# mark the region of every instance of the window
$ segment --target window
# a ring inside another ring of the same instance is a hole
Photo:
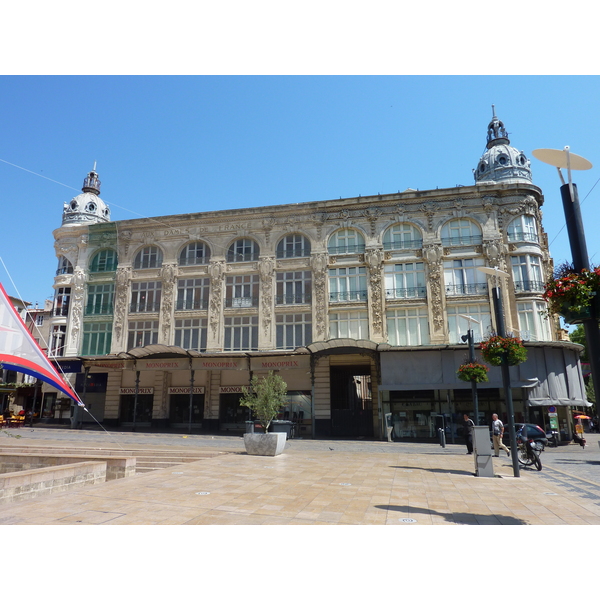
[[[210,258],[210,251],[207,245],[203,242],[195,242],[187,245],[181,252],[179,258],[179,266],[200,265],[207,264]]]
[[[36,326],[42,326],[44,322],[44,315],[37,315],[35,321]]]
[[[95,323],[84,323],[83,328],[83,334],[82,355],[87,356],[96,356],[109,354],[110,350],[112,334],[112,322]]]
[[[462,343],[461,337],[466,334],[470,328],[473,332],[473,340],[478,343],[489,336],[492,330],[491,316],[489,304],[474,304],[472,305],[451,305],[447,307],[449,331],[449,343],[454,344]],[[461,314],[473,318],[476,322],[466,319]]]
[[[199,318],[195,319],[175,319],[175,332],[174,345],[187,350],[194,350],[202,352],[206,352],[208,319],[204,318]]]
[[[419,308],[388,310],[386,314],[387,318],[388,344],[396,346],[407,346],[424,345],[429,344],[429,336],[428,313],[426,307]]]
[[[226,292],[225,307],[242,308],[252,307],[258,305],[259,293],[259,279],[258,275],[241,275],[237,276],[228,276],[226,279]]]
[[[159,323],[157,319],[156,321],[130,321],[128,328],[128,349],[136,347],[140,347],[152,344],[156,344],[158,341],[158,333]]]
[[[335,232],[331,237],[328,244],[328,250],[329,254],[345,254],[362,253],[365,249],[365,244],[364,237],[358,231],[351,229],[342,229]]]
[[[105,284],[101,285],[89,285],[88,290],[86,310],[86,315],[106,315],[114,313],[113,312],[114,284]]]
[[[161,293],[161,282],[134,282],[132,285],[132,291],[130,309],[130,313],[154,312],[158,312],[160,307]]]
[[[528,215],[521,215],[512,221],[509,225],[507,231],[507,237],[509,242],[524,241],[539,243],[539,235],[538,235],[536,219],[532,216]]]
[[[310,313],[295,313],[291,314],[282,314],[276,315],[276,348],[292,350],[298,347],[306,346],[312,342],[312,317]]]
[[[533,301],[531,302],[517,302],[517,310],[519,318],[520,334],[522,339],[530,341],[551,341],[550,321],[546,318],[547,306],[545,302],[539,302]]]
[[[224,351],[247,351],[258,350],[258,316],[237,316],[235,317],[225,317],[224,322]]]
[[[364,302],[367,298],[366,267],[342,267],[344,268],[329,269],[329,296],[330,302],[340,302],[355,301]]]
[[[460,218],[451,220],[442,227],[441,238],[443,246],[458,246],[480,244],[482,243],[482,239],[481,231],[478,225],[469,219]]]
[[[227,262],[245,262],[258,260],[259,256],[259,245],[254,241],[247,238],[236,240],[229,248],[227,255]]]
[[[195,279],[182,279],[178,280],[178,284],[176,310],[204,310],[208,308],[210,283],[209,278],[199,278]]]
[[[446,294],[448,296],[485,294],[487,289],[486,275],[476,268],[480,266],[484,266],[484,259],[457,259],[444,262],[444,278]]]
[[[299,271],[295,272],[278,272],[276,275],[276,297],[275,301],[277,305],[294,304],[302,304],[311,302],[312,284],[312,275],[311,271]]]
[[[415,227],[407,223],[401,223],[392,226],[386,230],[383,239],[384,250],[422,248],[422,236],[420,231]]]
[[[310,255],[311,249],[310,241],[304,236],[300,234],[289,234],[279,241],[276,252],[276,258],[284,258],[305,257]]]
[[[63,356],[65,348],[66,325],[54,325],[52,328],[50,344],[50,356]]]
[[[55,316],[66,316],[68,315],[70,299],[71,289],[70,287],[63,287],[57,289],[55,294],[53,312],[52,314]]]
[[[424,263],[411,263],[390,264],[384,266],[385,287],[386,299],[406,298],[425,297],[426,291]]]
[[[73,274],[73,267],[71,263],[68,259],[64,257],[59,257],[59,263],[58,268],[55,275],[68,274]]]
[[[368,315],[367,311],[350,311],[330,314],[330,338],[369,339],[368,319]]]
[[[90,272],[111,272],[116,270],[118,262],[116,253],[114,250],[107,249],[98,251],[93,257],[90,266]]]
[[[150,246],[144,248],[137,253],[134,262],[134,269],[140,269],[159,268],[162,266],[163,256],[161,249],[155,246]]]
[[[512,270],[515,288],[516,292],[528,291],[533,292],[544,292],[544,283],[542,277],[541,264],[540,257],[535,255],[520,255],[511,257]]]

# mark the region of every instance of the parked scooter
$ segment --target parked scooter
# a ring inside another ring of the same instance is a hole
[[[525,435],[525,428],[521,428],[517,434],[517,456],[519,463],[525,466],[535,465],[536,469],[541,472],[542,466],[537,448],[536,442],[532,439],[528,439]]]

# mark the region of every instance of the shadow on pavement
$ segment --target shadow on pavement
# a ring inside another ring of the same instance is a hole
[[[451,513],[444,513],[429,509],[421,508],[410,506],[380,505],[376,505],[375,507],[383,510],[403,512],[412,515],[418,514],[442,516],[447,521],[458,524],[473,525],[527,525],[526,521],[514,517],[502,515],[486,515],[470,513],[453,512]]]
[[[445,473],[450,474],[465,475],[474,476],[474,473],[472,471],[460,470],[449,469],[433,468],[417,467],[407,466],[390,466],[393,468],[405,470],[422,470],[434,473],[438,473],[443,474]]]

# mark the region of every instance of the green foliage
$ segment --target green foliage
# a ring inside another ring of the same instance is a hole
[[[591,409],[595,412],[595,402],[596,404],[595,391],[592,376],[590,375],[587,382],[585,387],[586,391],[587,400],[594,405]]]
[[[252,378],[250,388],[243,388],[243,396],[240,400],[240,405],[250,408],[256,418],[260,421],[264,432],[267,432],[271,422],[277,415],[279,411],[284,404],[287,390],[287,383],[279,376],[270,371],[268,375],[260,379],[256,375]]]
[[[527,350],[523,345],[521,338],[509,337],[492,336],[488,340],[481,342],[480,347],[481,354],[485,361],[495,366],[500,366],[502,363],[502,357],[505,353],[509,366],[517,365],[527,360]]]
[[[584,269],[580,272],[574,271],[572,265],[565,264],[555,270],[553,278],[546,283],[543,297],[548,303],[548,309],[550,313],[564,314],[570,312],[581,312],[591,306],[593,300],[600,290],[600,266],[590,270]]]
[[[477,383],[489,381],[487,373],[489,370],[489,366],[478,363],[465,363],[458,368],[457,375],[458,379],[467,382],[475,381]]]
[[[587,347],[587,342],[584,328],[583,324],[578,324],[575,329],[569,333],[569,338],[571,342],[579,344],[585,347],[582,353],[580,358],[582,362],[588,362]]]

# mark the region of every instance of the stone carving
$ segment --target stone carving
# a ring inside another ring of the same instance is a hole
[[[428,231],[432,231],[434,227],[434,217],[436,213],[436,206],[432,203],[424,203],[421,207],[422,212],[424,213],[427,218],[427,225]]]
[[[444,284],[442,263],[443,253],[441,245],[433,244],[423,246],[423,256],[428,264],[428,274],[430,294],[430,302],[433,319],[433,324],[436,332],[444,328],[442,289]]]
[[[500,268],[502,261],[502,257],[505,252],[505,247],[503,243],[499,240],[488,240],[483,243],[483,253],[492,268],[496,267]]]
[[[315,308],[313,312],[316,316],[315,329],[315,340],[322,340],[326,339],[326,326],[325,315],[327,311],[327,301],[326,297],[327,291],[327,281],[326,270],[328,263],[328,258],[326,253],[316,254],[311,257],[311,266],[313,270],[313,289],[314,297],[313,299]]]
[[[86,272],[80,267],[75,267],[72,285],[72,297],[73,299],[71,311],[71,326],[70,330],[71,334],[71,338],[73,345],[78,346],[79,335],[81,328],[84,301],[85,297]]]
[[[177,266],[171,263],[163,264],[162,273],[162,300],[161,304],[162,316],[162,330],[163,340],[168,343],[172,317],[172,310],[174,293],[174,289],[177,273]]]
[[[222,299],[222,287],[226,266],[224,260],[218,260],[209,262],[208,272],[211,280],[210,290],[209,313],[209,320],[213,334],[216,338],[219,328],[219,319],[221,311]]]
[[[369,276],[369,285],[371,296],[370,300],[371,304],[372,316],[373,334],[377,336],[383,335],[383,317],[382,288],[382,276],[383,252],[379,249],[367,249],[364,258],[368,268]]]
[[[265,336],[268,336],[272,321],[272,290],[274,266],[274,261],[272,257],[264,257],[259,260],[258,267],[261,283],[261,319]]]
[[[116,341],[120,341],[127,312],[127,308],[129,295],[129,282],[131,278],[131,267],[126,267],[118,266],[116,272],[116,285],[114,307],[114,326]]]

